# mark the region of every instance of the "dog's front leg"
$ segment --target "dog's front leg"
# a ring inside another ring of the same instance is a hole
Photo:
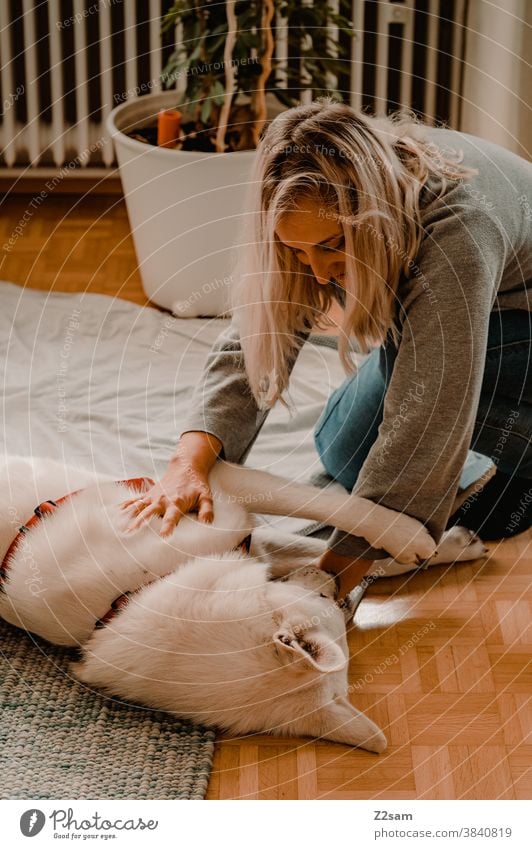
[[[253,530],[251,540],[250,555],[267,564],[270,568],[270,573],[273,578],[282,578],[302,568],[309,566],[315,566],[326,548],[326,541],[310,537],[280,531],[268,526],[260,526]]]
[[[311,592],[315,592],[334,600],[337,594],[336,578],[318,567],[318,562],[326,546],[326,541],[278,531],[266,527],[253,530],[250,554],[260,560],[267,567],[269,580],[278,581],[289,581],[299,585]]]
[[[445,531],[440,541],[437,553],[426,561],[424,568],[435,565],[477,560],[486,556],[490,551],[475,533],[463,527],[456,525]],[[398,576],[414,571],[416,567],[406,565],[390,558],[375,561],[367,577],[373,578]]]

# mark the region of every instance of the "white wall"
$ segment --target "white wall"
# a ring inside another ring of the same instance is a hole
[[[461,129],[496,142],[532,160],[532,0],[470,0],[467,25]]]

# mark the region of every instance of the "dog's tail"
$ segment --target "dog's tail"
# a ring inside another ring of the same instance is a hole
[[[339,485],[325,491],[307,484],[295,483],[276,475],[220,460],[216,464],[211,472],[210,481],[212,489],[242,504],[251,512],[273,515],[292,516],[325,522],[345,532],[364,537],[374,548],[381,548],[400,562],[407,563],[421,562],[433,555],[436,549],[436,544],[422,523],[411,517],[340,490]]]

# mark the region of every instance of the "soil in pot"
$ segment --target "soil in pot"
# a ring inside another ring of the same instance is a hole
[[[186,120],[182,123],[178,142],[174,147],[169,149],[198,152],[216,152],[216,128],[199,120]],[[248,110],[244,111],[237,108],[232,116],[232,122],[228,126],[225,137],[226,152],[255,149],[250,133],[251,123]],[[136,128],[125,134],[131,138],[157,147],[157,122],[155,118],[150,124]]]

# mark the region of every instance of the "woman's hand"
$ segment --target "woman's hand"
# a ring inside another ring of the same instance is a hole
[[[132,520],[128,526],[127,531],[135,530],[154,514],[164,517],[160,532],[161,536],[166,536],[172,533],[182,516],[193,511],[197,511],[199,521],[211,523],[214,517],[212,492],[209,483],[209,474],[223,445],[218,439],[210,434],[199,432],[189,432],[183,435],[165,474],[153,487],[143,494],[122,503],[121,507],[131,515]]]

